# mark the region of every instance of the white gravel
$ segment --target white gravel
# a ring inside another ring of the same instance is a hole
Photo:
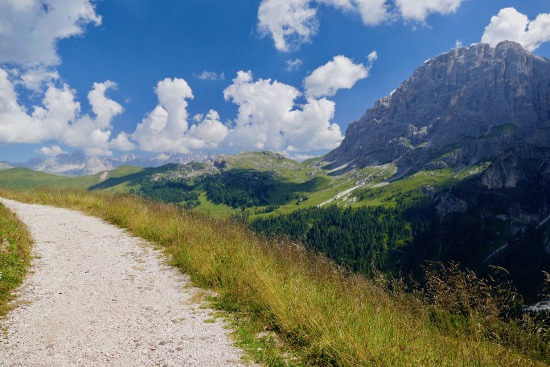
[[[138,238],[132,237],[122,230],[95,218],[73,211],[38,205],[32,205],[1,199],[28,227],[35,241],[31,271],[20,290],[19,306],[1,323],[6,332],[0,331],[0,366],[242,366],[242,352],[232,345],[228,338],[228,331],[218,318],[215,322],[211,311],[196,303],[198,289],[190,288],[188,278],[177,270],[163,263],[160,254]]]

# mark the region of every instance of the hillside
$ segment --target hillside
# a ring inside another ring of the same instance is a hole
[[[21,189],[25,190],[37,188],[51,188],[66,189],[70,188],[85,189],[97,184],[108,178],[113,178],[125,176],[143,170],[139,168],[124,166],[109,172],[101,172],[93,175],[74,177],[57,175],[36,171],[26,168],[11,168],[0,171],[0,187],[10,189]]]
[[[378,276],[373,279],[351,273],[320,256],[285,238],[267,239],[255,235],[241,224],[179,209],[172,205],[154,203],[135,196],[102,194],[95,192],[50,190],[24,193],[2,191],[2,196],[24,201],[55,205],[83,211],[115,224],[163,249],[170,264],[179,268],[190,276],[195,285],[214,291],[208,294],[212,305],[229,313],[238,345],[245,347],[257,361],[268,366],[422,366],[547,366],[549,361],[548,324],[544,319],[530,313],[520,313],[522,301],[506,282],[482,280],[473,273],[459,270],[456,265],[427,269],[426,275],[429,282],[425,289],[414,288],[414,298],[401,280]],[[67,296],[54,292],[55,298],[62,299]],[[85,259],[74,261],[74,255],[71,264],[78,264]],[[78,278],[91,276],[77,272]],[[158,345],[158,351],[171,345]],[[156,306],[146,313],[155,313]],[[101,269],[91,268],[94,274]],[[115,310],[121,311],[115,302]],[[90,297],[89,290],[83,294]]]
[[[389,204],[393,201],[404,208],[403,214],[410,222],[415,234],[412,242],[389,262],[400,262],[399,269],[412,271],[427,260],[455,260],[483,274],[491,264],[508,268],[518,286],[533,297],[537,294],[533,284],[540,284],[543,270],[550,270],[550,227],[547,220],[550,215],[550,134],[550,60],[529,53],[516,43],[505,41],[493,48],[483,44],[458,48],[429,60],[421,66],[389,96],[382,98],[357,121],[350,125],[342,145],[324,157],[322,162],[340,174],[375,165],[391,164],[396,167],[395,174],[388,180],[391,184],[382,188],[355,191],[360,202]]]
[[[100,178],[88,177],[81,179],[76,179],[49,174],[35,171],[25,168],[11,168],[0,171],[0,187],[12,189],[31,189],[40,187],[63,188],[86,188],[96,180],[96,181]]]

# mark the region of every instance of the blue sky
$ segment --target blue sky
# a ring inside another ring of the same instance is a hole
[[[337,146],[342,139],[348,124],[359,118],[376,100],[388,94],[425,61],[460,44],[466,46],[483,40],[492,44],[504,39],[516,40],[538,55],[550,58],[550,0],[247,0],[237,1],[215,0],[72,0],[69,4],[64,0],[0,0],[0,161],[21,162],[33,157],[83,150],[89,155],[114,156],[130,153],[144,156],[164,151],[185,152],[202,151],[218,153],[254,150],[273,150],[295,158],[319,155]]]

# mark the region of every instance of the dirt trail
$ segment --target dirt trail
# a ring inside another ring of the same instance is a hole
[[[30,273],[20,290],[19,305],[1,324],[9,330],[0,337],[0,366],[236,366],[241,366],[241,351],[232,346],[222,322],[213,319],[211,310],[204,309],[195,301],[198,290],[189,287],[187,278],[176,270],[164,264],[157,251],[121,230],[98,219],[86,216],[78,212],[39,205],[31,205],[0,199],[8,207],[28,226],[35,241],[33,253],[35,257]]]

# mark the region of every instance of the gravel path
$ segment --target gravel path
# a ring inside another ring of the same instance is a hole
[[[159,253],[138,238],[132,237],[123,231],[96,218],[86,216],[78,212],[39,205],[31,205],[0,199],[9,208],[27,225],[35,241],[33,252],[35,258],[30,273],[20,290],[20,306],[11,312],[1,325],[8,330],[0,333],[0,366],[242,366],[241,351],[232,346],[222,322],[213,319],[211,310],[205,309],[196,303],[198,290],[189,287],[188,278],[175,269],[164,264]]]

